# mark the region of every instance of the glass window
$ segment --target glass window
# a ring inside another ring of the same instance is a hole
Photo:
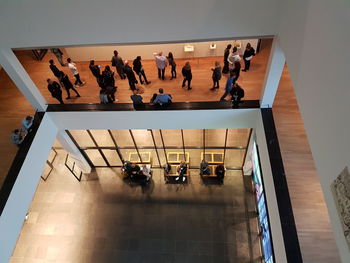
[[[122,166],[122,163],[118,155],[116,150],[104,149],[102,149],[102,151],[110,165],[113,166]]]
[[[129,130],[111,130],[112,134],[113,135],[116,142],[119,148],[120,147],[133,147],[134,149],[134,144],[130,134]]]
[[[225,139],[226,129],[206,129],[205,132],[205,146],[208,147],[224,147],[225,145]]]
[[[151,132],[148,130],[132,130],[132,133],[134,137],[137,147],[154,147],[153,138],[152,140]]]
[[[97,143],[98,147],[115,147],[115,146],[109,133],[108,130],[90,130],[91,133],[94,139]]]
[[[227,149],[226,151],[225,162],[225,166],[228,167],[235,167],[239,168],[243,166],[243,161],[246,150],[244,149]]]
[[[107,166],[107,165],[99,151],[100,150],[94,149],[86,149],[88,150],[84,150],[87,155],[95,167],[96,166]]]
[[[203,130],[201,129],[185,129],[183,130],[185,147],[199,147],[203,148]]]
[[[230,129],[228,130],[227,147],[247,147],[250,130],[251,129]]]
[[[161,130],[163,135],[164,143],[166,148],[171,147],[177,147],[181,149],[182,149],[183,146],[182,141],[181,130]]]
[[[70,132],[74,139],[77,143],[80,148],[91,147],[95,147],[95,145],[91,138],[87,132],[86,130],[71,130],[68,132]]]

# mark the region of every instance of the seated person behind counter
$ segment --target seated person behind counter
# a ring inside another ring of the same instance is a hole
[[[20,129],[16,129],[11,133],[11,137],[10,138],[12,143],[18,146],[19,147],[24,140],[26,135],[27,135],[27,131]]]
[[[183,161],[181,161],[181,162],[177,170],[177,171],[179,174],[179,176],[175,178],[176,181],[180,179],[181,177],[183,181],[184,182],[186,178],[185,178],[184,174],[185,175],[187,171],[187,164]]]
[[[225,173],[225,168],[223,164],[220,164],[216,167],[215,172],[215,173],[217,177],[219,180],[223,180]]]
[[[164,91],[161,87],[159,90],[159,93],[155,99],[154,98],[153,104],[157,105],[157,104],[161,106],[164,105],[166,105],[172,102],[172,98],[171,95],[167,94],[164,94]]]
[[[205,161],[205,160],[202,160],[201,164],[200,162],[200,175],[209,175],[211,174],[211,170],[209,165],[208,162]]]
[[[31,130],[31,128],[33,124],[34,117],[33,116],[29,116],[30,115],[26,116],[22,121],[22,130],[30,132]]]

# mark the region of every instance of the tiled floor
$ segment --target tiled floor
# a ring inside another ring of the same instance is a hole
[[[119,168],[100,168],[79,183],[68,171],[63,164],[64,153],[59,151],[52,174],[46,182],[41,181],[31,206],[28,220],[24,223],[22,231],[12,258],[10,262],[69,262],[73,263],[84,262],[182,262],[253,262],[259,262],[259,244],[257,239],[254,214],[252,194],[245,190],[241,171],[228,171],[223,185],[203,185],[197,171],[192,169],[189,184],[165,184],[161,170],[154,170],[153,181],[148,188],[132,187],[120,178]],[[251,220],[247,219],[247,214],[251,215]],[[251,228],[251,238],[247,237]]]

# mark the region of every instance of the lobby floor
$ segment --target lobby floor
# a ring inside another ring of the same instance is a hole
[[[119,168],[99,168],[79,183],[63,164],[65,155],[64,150],[60,150],[54,163],[55,167],[47,182],[41,180],[31,206],[28,219],[24,225],[11,261],[12,263],[37,262],[63,262],[67,263],[90,262],[192,262],[259,262],[259,245],[257,237],[256,218],[254,214],[254,194],[245,188],[241,171],[228,171],[223,185],[203,185],[197,170],[191,170],[190,182],[186,184],[165,184],[161,170],[155,169],[150,188],[132,187],[120,178]]]

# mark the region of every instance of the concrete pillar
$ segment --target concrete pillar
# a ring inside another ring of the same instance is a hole
[[[67,152],[76,162],[76,163],[81,170],[85,173],[90,173],[91,171],[91,167],[85,158],[81,153],[75,144],[72,140],[68,135],[66,131],[59,131],[57,135],[57,139],[62,146]]]
[[[278,38],[275,38],[273,41],[265,78],[263,89],[260,100],[260,104],[262,108],[272,108],[273,103],[276,95],[279,84],[280,79],[282,74],[285,63],[285,57],[283,52],[280,46]]]
[[[0,48],[0,63],[1,65],[10,77],[17,87],[36,110],[41,111],[45,111],[47,106],[46,101],[37,88],[11,49],[12,48]]]

